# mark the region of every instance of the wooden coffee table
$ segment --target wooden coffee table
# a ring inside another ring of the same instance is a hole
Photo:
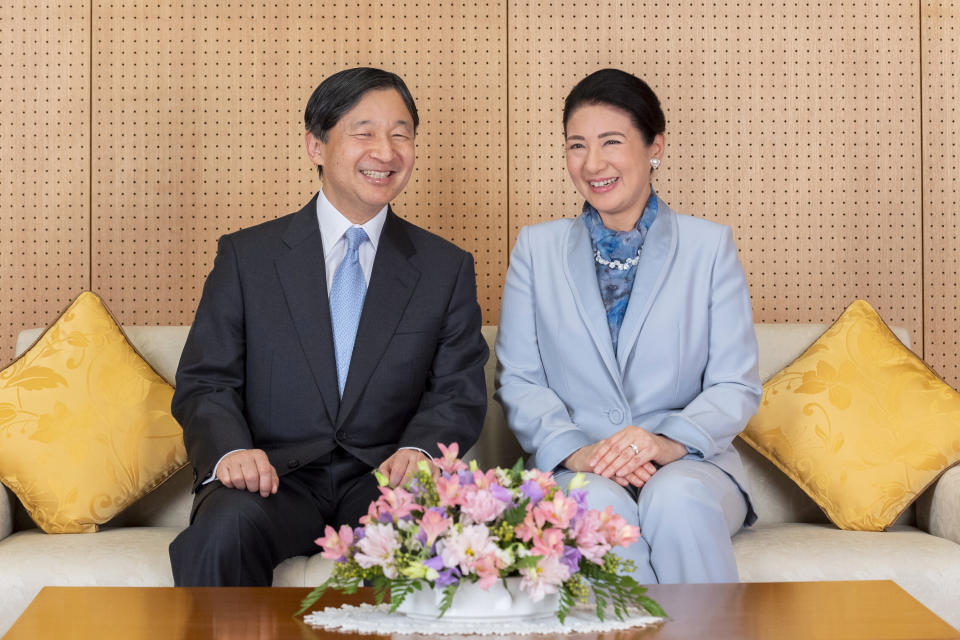
[[[803,640],[826,638],[841,640],[944,639],[960,640],[960,635],[890,580],[843,582],[763,583],[708,585],[651,585],[649,594],[659,601],[673,618],[660,627],[605,634],[618,640],[641,639],[746,640],[752,639]],[[45,587],[5,636],[5,640],[60,638],[83,639],[96,638],[257,640],[338,638],[353,640],[385,636],[334,633],[312,628],[291,616],[309,590],[300,588],[211,588]],[[350,596],[328,592],[315,608],[373,601],[369,588]],[[600,638],[600,634],[578,634],[575,639]],[[484,636],[496,640],[505,636]]]

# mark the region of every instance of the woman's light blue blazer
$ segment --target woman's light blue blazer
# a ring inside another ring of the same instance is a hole
[[[757,363],[757,346],[747,283],[729,227],[674,212],[660,199],[658,215],[646,238],[615,354],[598,285],[592,247],[587,229],[580,217],[547,222],[521,229],[507,272],[496,349],[498,364],[496,396],[505,410],[508,423],[537,468],[553,471],[573,452],[632,424],[681,442],[692,452],[686,459],[702,459],[722,469],[737,482],[749,502],[749,489],[744,469],[732,442],[758,408],[761,392]],[[748,508],[747,525],[756,519],[752,508]]]

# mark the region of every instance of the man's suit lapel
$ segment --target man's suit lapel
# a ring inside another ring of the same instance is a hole
[[[640,331],[655,298],[659,293],[677,250],[678,236],[676,215],[662,199],[658,203],[658,215],[644,242],[642,252],[618,340],[617,358],[620,370],[624,369],[628,358],[638,339]]]
[[[567,236],[563,268],[571,287],[578,312],[612,378],[618,386],[622,387],[620,374],[614,352],[605,310],[600,293],[589,234],[585,224],[578,217],[571,226]]]
[[[416,251],[405,231],[399,218],[390,210],[382,230],[358,328],[353,354],[337,420],[337,428],[341,426],[350,414],[388,345],[418,282],[420,273],[408,260]]]
[[[327,290],[323,247],[316,210],[316,197],[294,216],[282,238],[291,250],[275,261],[275,267],[301,345],[322,398],[331,422],[335,421],[339,411],[340,402]]]

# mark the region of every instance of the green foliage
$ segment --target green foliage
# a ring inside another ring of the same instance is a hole
[[[439,611],[438,618],[443,616],[452,605],[453,599],[459,585],[457,582],[444,587],[442,593],[441,605]]]
[[[522,569],[529,569],[536,568],[538,563],[543,557],[535,554],[516,559],[514,566],[517,570]]]
[[[383,603],[389,593],[388,585],[388,579],[382,576],[377,576],[371,583],[375,599],[375,604],[379,605]]]
[[[530,499],[526,499],[515,507],[505,510],[502,515],[503,521],[511,527],[515,527],[521,523],[525,519],[527,511],[527,505]]]
[[[421,496],[417,501],[421,506],[434,506],[439,504],[439,495],[437,491],[436,484],[429,468],[419,467],[414,477],[421,487],[423,492]],[[420,464],[425,464],[422,460]]]
[[[306,611],[318,600],[319,600],[328,588],[329,580],[323,584],[315,588],[305,597],[301,603],[301,607],[294,615],[294,617],[301,615]]]
[[[666,617],[665,611],[654,601],[645,595],[647,590],[636,582],[630,575],[623,575],[607,570],[607,559],[615,554],[607,554],[603,567],[583,559],[580,564],[581,575],[589,582],[596,604],[596,615],[600,620],[604,620],[605,611],[609,603],[618,619],[622,620],[628,613],[628,606],[642,606],[652,615]],[[620,566],[619,559],[612,564]]]
[[[380,596],[376,594],[377,585],[375,584],[375,595],[378,604],[382,603],[385,592],[389,592],[391,601],[389,610],[392,614],[400,606],[409,594],[416,590],[421,590],[421,581],[400,578],[396,579],[381,578],[381,591]]]
[[[575,604],[577,599],[572,588],[573,579],[569,579],[561,585],[559,592],[559,606],[556,614],[559,621],[563,624],[569,612]],[[578,577],[578,573],[573,577]]]
[[[666,618],[667,614],[657,602],[645,595],[639,597],[637,601],[646,611],[652,615]]]
[[[507,474],[510,479],[513,486],[519,486],[522,482],[522,475],[525,467],[524,462],[522,457],[520,457],[510,470],[508,470]]]

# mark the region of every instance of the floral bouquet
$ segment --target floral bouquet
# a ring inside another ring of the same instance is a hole
[[[472,461],[469,466],[459,459],[456,442],[448,447],[438,444],[444,456],[433,462],[440,471],[432,473],[430,463],[422,461],[413,477],[402,487],[390,488],[385,477],[377,473],[381,494],[354,530],[345,524],[337,531],[327,525],[324,536],[315,541],[323,548],[322,557],[336,561],[331,577],[307,596],[298,615],[315,603],[329,587],[350,594],[364,582],[373,584],[377,605],[390,593],[390,612],[394,612],[409,594],[425,586],[443,590],[439,616],[449,609],[458,586],[465,581],[475,582],[486,590],[501,578],[521,576],[520,587],[534,602],[559,592],[558,618],[562,623],[576,601],[585,602],[592,590],[598,616],[602,621],[608,604],[621,620],[630,605],[641,606],[653,615],[666,616],[662,609],[628,573],[635,567],[609,551],[615,546],[627,546],[639,538],[639,528],[629,525],[608,507],[602,511],[588,509],[582,474],[575,476],[568,496],[557,486],[550,473],[524,469],[521,460],[511,469],[497,468],[484,472]]]

